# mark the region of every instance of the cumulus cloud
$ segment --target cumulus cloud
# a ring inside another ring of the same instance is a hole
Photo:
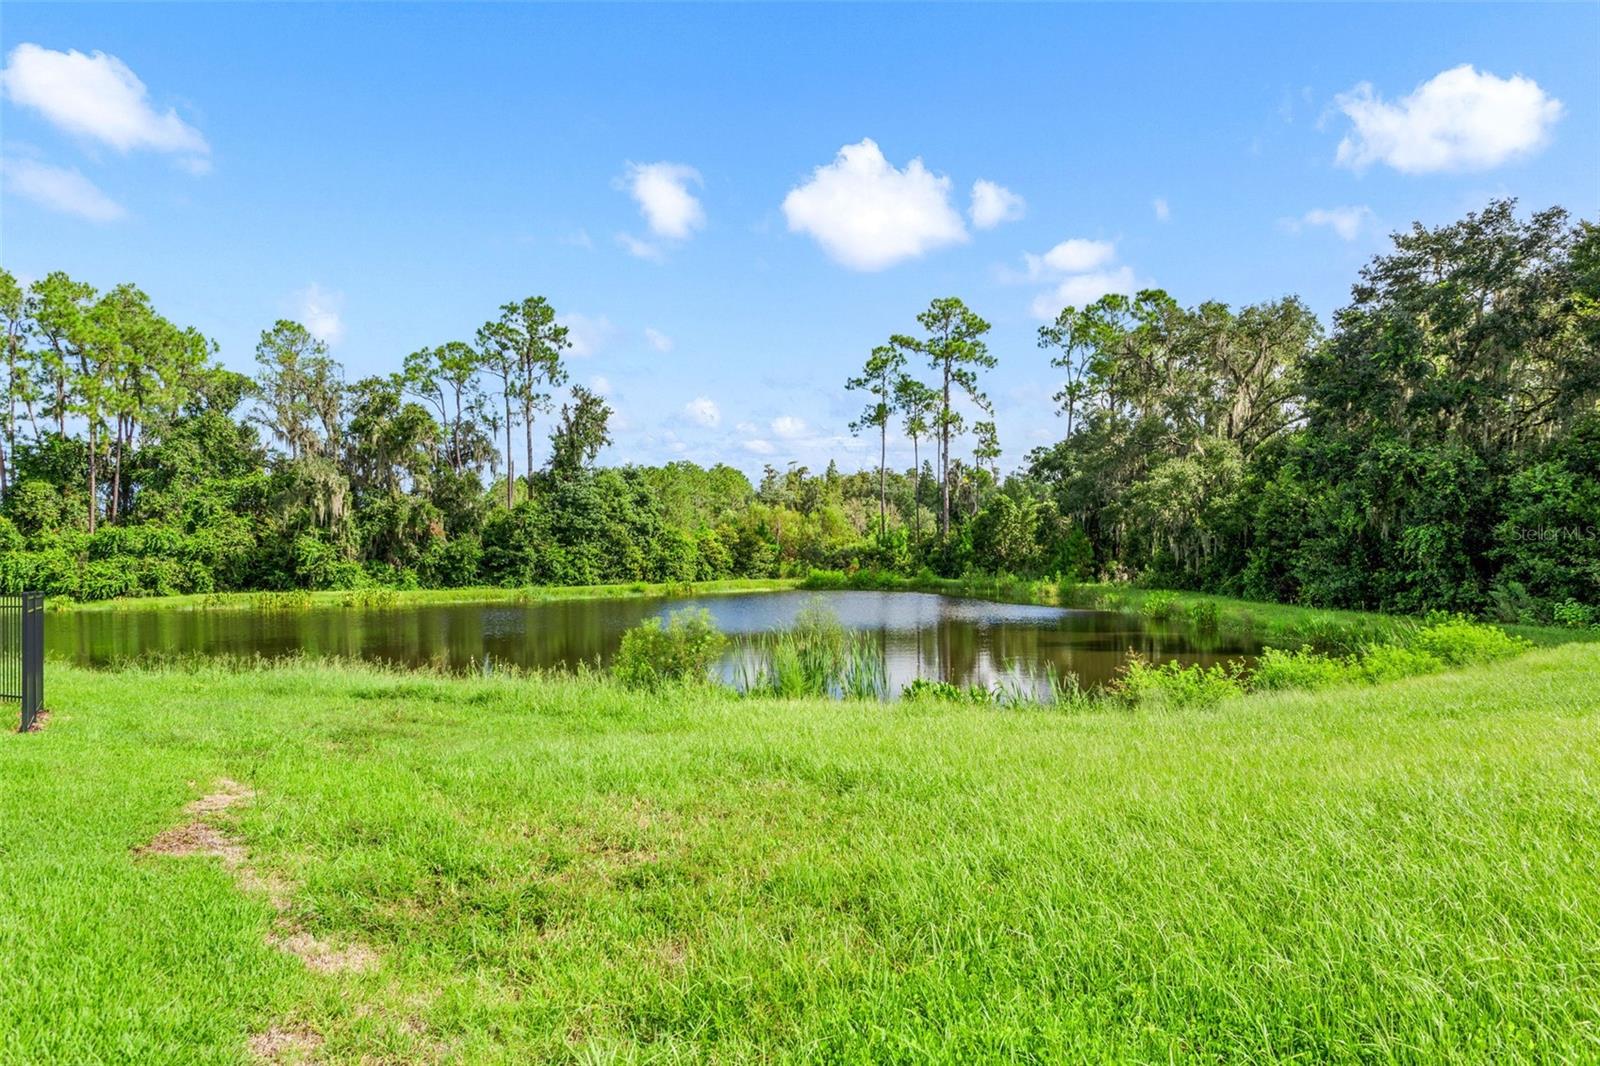
[[[312,336],[331,346],[337,344],[345,334],[342,316],[344,297],[342,293],[327,290],[315,282],[295,294],[296,310],[300,322]]]
[[[567,329],[568,355],[579,358],[588,358],[600,351],[615,336],[616,328],[605,316],[591,316],[580,313],[573,312],[557,315],[557,323]]]
[[[126,213],[122,206],[103,193],[93,182],[74,168],[52,166],[31,159],[0,159],[0,174],[5,190],[30,200],[51,210],[97,222],[109,222],[122,218]]]
[[[1343,240],[1352,241],[1358,236],[1363,228],[1374,216],[1372,210],[1363,204],[1330,208],[1318,208],[1308,211],[1299,220],[1289,220],[1287,227],[1291,232],[1299,232],[1304,226],[1329,228]]]
[[[752,438],[741,442],[743,448],[751,453],[764,456],[771,455],[775,452],[775,447],[770,441],[758,438]]]
[[[716,403],[708,397],[701,396],[692,400],[684,406],[684,413],[692,420],[705,427],[715,427],[721,423],[721,412]]]
[[[686,239],[705,224],[705,215],[701,202],[688,190],[691,184],[698,186],[703,184],[701,176],[695,168],[679,163],[658,162],[647,164],[629,164],[622,183],[638,204],[642,215],[651,231],[661,237],[676,240]]]
[[[1109,293],[1133,294],[1138,287],[1133,268],[1118,264],[1116,247],[1113,241],[1073,238],[1057,244],[1042,254],[1024,253],[1025,270],[1018,272],[1002,270],[999,276],[1002,281],[1017,283],[1049,283],[1049,288],[1037,294],[1030,305],[1033,315],[1046,320],[1054,319],[1065,306],[1083,307]]]
[[[770,424],[771,432],[780,439],[795,440],[805,437],[808,427],[804,420],[790,415],[785,415],[775,418]]]
[[[1338,144],[1336,162],[1359,172],[1378,161],[1406,174],[1487,169],[1533,152],[1547,144],[1552,126],[1563,114],[1563,105],[1531,79],[1518,75],[1504,79],[1466,64],[1443,71],[1395,103],[1384,101],[1366,81],[1336,98],[1337,107],[1352,121],[1353,129]]]
[[[991,229],[1003,223],[1019,220],[1024,216],[1026,207],[1024,199],[1019,195],[996,183],[985,179],[980,179],[973,184],[969,214],[974,226],[979,229]]]
[[[1159,197],[1152,200],[1152,205],[1156,219],[1164,223],[1170,219],[1170,207],[1168,202],[1164,197]]]
[[[831,258],[852,270],[876,271],[946,245],[965,241],[968,237],[961,216],[950,204],[951,179],[929,172],[918,157],[901,170],[889,163],[874,140],[866,139],[841,148],[833,162],[816,168],[809,180],[791,189],[781,205],[791,232],[804,233],[816,240]]]
[[[1133,294],[1136,288],[1133,269],[1125,265],[1111,269],[1073,275],[1063,279],[1051,289],[1036,296],[1030,307],[1036,317],[1048,320],[1056,318],[1062,309],[1069,306],[1081,308],[1110,293]]]
[[[5,95],[16,105],[36,111],[54,125],[70,134],[97,141],[124,153],[139,148],[188,156],[187,168],[198,173],[208,169],[209,146],[203,135],[170,108],[162,111],[151,105],[145,84],[119,58],[97,51],[87,55],[76,50],[56,51],[26,42],[12,49],[2,73]]]
[[[671,337],[652,327],[647,327],[643,332],[647,343],[655,350],[662,353],[670,352],[675,344]]]
[[[1074,238],[1059,243],[1041,255],[1023,253],[1028,280],[1036,280],[1066,273],[1081,273],[1092,271],[1113,261],[1116,255],[1114,242]]]

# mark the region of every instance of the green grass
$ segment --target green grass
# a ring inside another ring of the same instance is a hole
[[[603,584],[599,585],[503,587],[489,586],[463,588],[394,590],[392,606],[438,603],[532,603],[556,600],[704,595],[792,589],[802,584],[799,578],[753,578],[694,582]],[[151,597],[135,597],[77,603],[62,601],[60,609],[87,611],[142,609],[248,609],[257,605],[261,592],[232,592]],[[362,590],[319,590],[305,593],[305,607],[348,606],[351,596],[359,596]]]
[[[1416,621],[1382,613],[1321,608],[1241,599],[1203,593],[1143,588],[1117,583],[1060,583],[1051,579],[1020,578],[1007,575],[976,575],[960,578],[940,578],[928,573],[907,576],[868,571],[849,574],[836,571],[814,571],[799,587],[820,590],[852,588],[892,591],[919,591],[999,601],[1132,612],[1164,624],[1184,625],[1194,616],[1196,604],[1214,604],[1218,632],[1242,636],[1277,646],[1294,646],[1301,641],[1357,644],[1392,639],[1406,626]],[[1576,628],[1493,623],[1510,634],[1524,637],[1541,646],[1600,641],[1600,628]]]
[[[1600,1056],[1600,901],[1595,885],[1600,824],[1600,647],[1573,643],[1494,664],[1376,686],[1232,698],[1209,710],[1051,712],[949,704],[739,700],[710,690],[639,696],[597,679],[450,679],[323,663],[233,673],[218,665],[96,673],[51,664],[47,730],[0,740],[0,1062],[242,1062],[248,1037],[276,1024],[316,1030],[327,1061],[1266,1061],[1592,1061]],[[182,807],[226,775],[256,789],[253,802],[226,815],[258,871],[285,880],[291,919],[323,940],[370,945],[380,960],[368,973],[314,974],[266,942],[275,912],[213,859],[136,857],[132,849],[186,818]]]

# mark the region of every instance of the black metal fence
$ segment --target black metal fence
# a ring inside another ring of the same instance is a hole
[[[0,594],[0,701],[15,700],[21,704],[20,729],[25,732],[32,729],[43,702],[44,656],[44,595],[39,592],[25,592],[18,594]]]

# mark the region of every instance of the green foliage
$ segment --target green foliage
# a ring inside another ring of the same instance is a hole
[[[1205,600],[1194,602],[1188,609],[1188,613],[1191,623],[1200,631],[1204,633],[1214,632],[1218,629],[1219,611],[1215,601]]]
[[[741,686],[747,694],[793,698],[829,696],[862,699],[880,699],[886,692],[886,669],[882,650],[871,634],[848,632],[829,608],[816,599],[804,605],[792,626],[767,638],[757,649],[758,661],[747,669]]]
[[[1159,590],[1147,594],[1142,601],[1141,610],[1145,617],[1153,621],[1162,622],[1181,620],[1186,616],[1186,608],[1174,592]]]
[[[628,688],[654,690],[673,685],[708,683],[710,670],[724,649],[727,640],[704,609],[685,608],[672,613],[665,624],[658,618],[650,618],[624,634],[612,670],[618,681]]]
[[[1208,707],[1244,693],[1243,670],[1237,663],[1219,664],[1207,667],[1198,664],[1185,665],[1175,660],[1156,666],[1135,655],[1128,661],[1115,682],[1114,691],[1119,699],[1134,706],[1160,708]]]
[[[918,677],[902,688],[901,696],[904,700],[954,703],[963,702],[967,699],[967,692],[954,684],[938,680]]]
[[[1308,646],[1303,646],[1295,652],[1267,647],[1257,659],[1247,681],[1252,691],[1276,691],[1292,689],[1314,690],[1352,682],[1362,678],[1361,663],[1352,657],[1334,657],[1318,653]]]
[[[1497,627],[1474,622],[1460,615],[1433,615],[1406,643],[1412,649],[1432,656],[1450,666],[1470,665],[1495,661],[1517,655],[1531,647],[1531,643],[1523,638],[1510,635]]]
[[[251,604],[254,609],[261,611],[290,611],[305,610],[312,607],[314,600],[309,590],[297,589],[293,590],[258,592],[251,597]]]
[[[1553,620],[1556,625],[1572,628],[1586,628],[1600,624],[1600,612],[1595,607],[1569,599],[1558,604],[1553,609]]]

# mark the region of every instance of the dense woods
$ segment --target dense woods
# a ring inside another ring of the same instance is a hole
[[[769,468],[757,484],[730,466],[595,466],[612,414],[603,397],[566,383],[567,332],[543,297],[508,303],[471,335],[396,357],[394,373],[353,381],[303,325],[281,320],[262,333],[250,377],[222,368],[212,341],[165,318],[133,284],[101,292],[57,272],[24,287],[0,271],[4,340],[0,442],[0,589],[35,587],[81,599],[255,588],[568,584],[786,575],[814,568],[1106,576],[1290,602],[1409,611],[1443,608],[1546,621],[1561,603],[1600,604],[1600,228],[1552,209],[1521,217],[1503,200],[1452,225],[1396,233],[1392,249],[1367,264],[1328,331],[1296,297],[1235,309],[1213,301],[1186,308],[1158,289],[1069,309],[1038,331],[1038,351],[991,352],[987,323],[957,298],[937,299],[874,350],[847,384],[867,401],[852,429],[875,438],[880,464],[854,473]],[[1060,437],[1005,476],[983,375],[1000,358],[1048,360],[1059,374]],[[884,462],[891,433],[914,446],[913,467],[891,471]]]

